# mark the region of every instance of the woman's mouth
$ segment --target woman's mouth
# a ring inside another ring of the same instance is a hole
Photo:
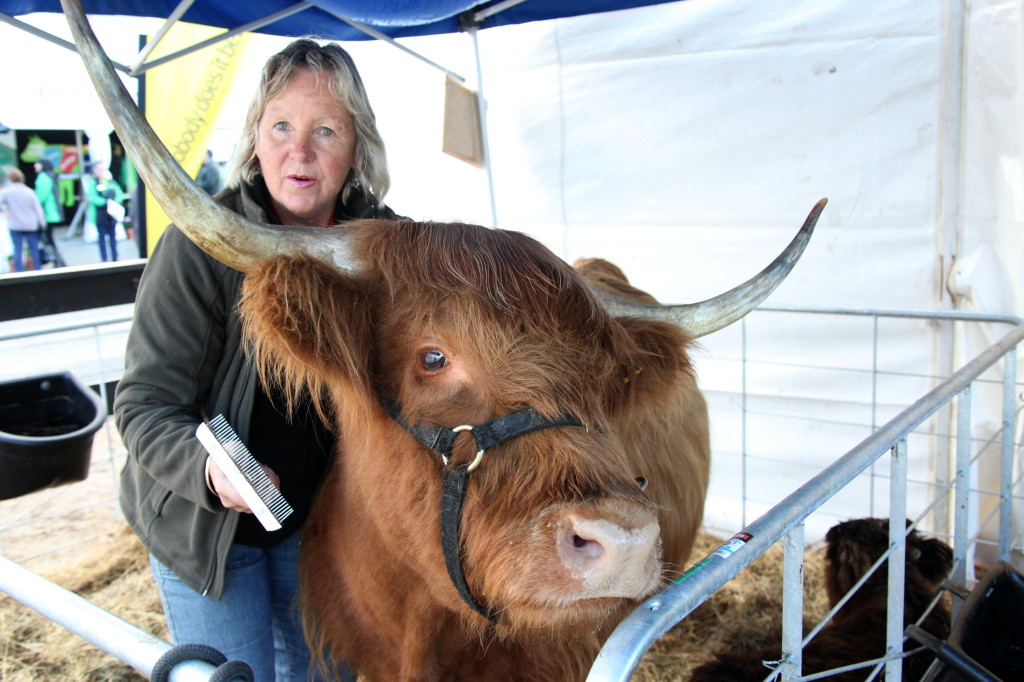
[[[290,175],[286,177],[290,183],[297,186],[302,187],[310,186],[316,182],[314,178],[302,175]]]

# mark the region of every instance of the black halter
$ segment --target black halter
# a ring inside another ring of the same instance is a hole
[[[573,416],[566,415],[553,419],[545,417],[530,407],[501,416],[479,425],[464,425],[451,428],[436,426],[419,426],[407,424],[397,403],[381,399],[382,404],[392,418],[425,446],[440,454],[444,465],[443,492],[441,504],[441,539],[447,571],[460,596],[473,610],[493,623],[497,623],[497,614],[477,603],[470,590],[463,570],[460,537],[461,516],[470,473],[481,463],[485,450],[527,433],[552,426],[582,426],[582,422]],[[466,430],[474,436],[478,451],[474,462],[458,467],[449,466],[451,451],[458,434]]]

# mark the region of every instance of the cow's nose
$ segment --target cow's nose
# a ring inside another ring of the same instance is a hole
[[[604,519],[583,518],[574,514],[567,514],[557,540],[559,555],[568,574],[582,584],[580,598],[616,597],[635,598],[646,593],[657,578],[659,566],[657,546],[659,531],[658,522],[653,520],[634,529],[627,529],[615,522]]]

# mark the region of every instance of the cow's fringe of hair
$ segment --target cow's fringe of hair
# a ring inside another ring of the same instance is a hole
[[[646,399],[679,390],[677,379],[656,387],[656,382],[672,374],[653,370],[658,366],[674,366],[692,372],[686,352],[690,340],[674,325],[645,321],[634,324],[642,333],[632,333],[605,311],[585,279],[540,243],[522,233],[465,225],[404,222],[370,232],[360,249],[381,281],[381,290],[391,293],[391,317],[404,323],[417,318],[425,325],[438,321],[460,338],[472,338],[499,369],[502,357],[543,358],[545,363],[524,362],[507,373],[515,378],[494,391],[496,401],[526,402],[551,417],[568,409],[582,417],[602,412],[620,412],[632,406],[641,384]],[[605,377],[620,387],[603,395],[606,404],[593,405],[599,394],[584,378]],[[443,320],[431,320],[424,302],[443,301],[447,312]],[[521,345],[526,338],[542,340],[543,348],[532,349]],[[545,364],[560,358],[572,359],[562,366]],[[594,363],[592,371],[581,371],[580,361]],[[579,345],[559,347],[564,342]]]
[[[358,342],[369,333],[369,315],[361,301],[365,295],[322,263],[309,257],[275,257],[246,276],[239,307],[243,323],[243,333],[260,378],[265,386],[281,386],[290,413],[305,390],[321,419],[330,424],[333,410],[329,402],[332,384],[339,381],[359,383],[364,391],[368,383],[366,349],[368,344]]]

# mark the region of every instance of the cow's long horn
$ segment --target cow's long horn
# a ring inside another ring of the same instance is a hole
[[[721,329],[737,321],[751,311],[776,289],[790,272],[804,251],[827,200],[822,198],[812,209],[798,233],[785,250],[763,271],[748,281],[721,295],[698,303],[680,305],[654,306],[630,302],[602,292],[598,293],[607,310],[616,316],[646,317],[671,322],[682,328],[694,339]]]
[[[188,175],[164,146],[130,97],[99,44],[85,16],[80,0],[60,0],[73,36],[86,67],[110,119],[144,181],[173,222],[207,253],[229,266],[246,272],[256,264],[276,254],[293,254],[304,252],[346,270],[358,269],[351,255],[351,242],[355,235],[352,230],[266,225],[249,221],[213,201]]]

